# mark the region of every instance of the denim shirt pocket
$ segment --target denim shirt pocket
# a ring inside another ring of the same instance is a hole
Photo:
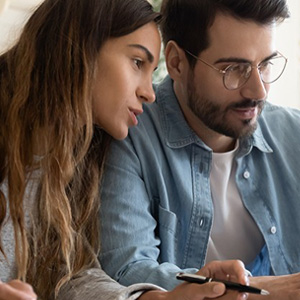
[[[158,218],[158,232],[159,238],[161,242],[160,249],[160,263],[167,262],[165,261],[172,263],[176,263],[176,252],[178,239],[178,235],[180,224],[176,215],[176,214],[166,209],[159,205]]]

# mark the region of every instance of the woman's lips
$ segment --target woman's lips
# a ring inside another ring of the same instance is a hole
[[[137,116],[143,113],[143,110],[135,109],[129,109],[131,119],[134,126],[135,126],[139,123],[138,122]]]

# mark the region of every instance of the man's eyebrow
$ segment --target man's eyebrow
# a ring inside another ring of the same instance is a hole
[[[221,63],[226,63],[230,62],[237,63],[248,63],[252,64],[252,62],[246,59],[235,57],[229,57],[227,58],[221,58],[214,62],[214,64]],[[278,52],[275,52],[273,53],[267,57],[263,59],[260,63],[263,62],[267,61],[278,55]]]
[[[145,47],[139,44],[131,44],[127,46],[137,48],[145,52],[147,56],[148,61],[151,63],[154,61],[154,57],[152,53]]]
[[[273,58],[274,57],[275,57],[279,54],[276,50],[275,52],[271,54],[271,55],[261,61],[263,62],[267,61]]]

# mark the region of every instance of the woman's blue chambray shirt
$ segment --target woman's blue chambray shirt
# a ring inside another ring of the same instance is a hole
[[[144,107],[144,114],[140,116],[138,126],[131,129],[127,140],[113,143],[106,167],[102,188],[102,211],[101,216],[102,240],[101,265],[106,272],[121,283],[127,285],[137,282],[152,282],[170,290],[180,282],[175,279],[175,274],[179,271],[195,272],[204,265],[213,216],[213,207],[209,178],[213,151],[201,141],[188,125],[181,111],[173,91],[171,79],[167,77],[156,91],[157,101]],[[286,274],[300,271],[300,122],[300,112],[294,109],[278,107],[267,103],[259,120],[259,125],[252,137],[240,140],[240,147],[236,159],[237,164],[236,181],[243,203],[257,224],[265,240],[266,244],[252,270],[257,274]]]

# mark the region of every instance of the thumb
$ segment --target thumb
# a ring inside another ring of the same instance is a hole
[[[220,296],[224,294],[226,290],[226,288],[224,284],[222,283],[212,283],[211,286],[213,293],[215,293],[216,296]]]
[[[220,296],[224,294],[226,290],[225,284],[216,282],[212,282],[204,285],[202,285],[202,288],[206,287],[205,288],[205,292],[203,289],[202,291],[206,298],[215,298]]]

